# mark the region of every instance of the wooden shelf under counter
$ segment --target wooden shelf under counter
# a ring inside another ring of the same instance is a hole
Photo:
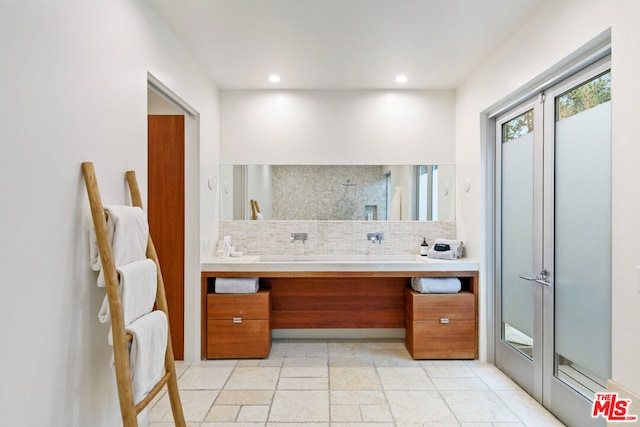
[[[272,325],[274,329],[333,328],[404,328],[404,309],[403,292],[409,282],[407,278],[317,277],[301,277],[299,278],[263,278],[260,283],[272,289]]]

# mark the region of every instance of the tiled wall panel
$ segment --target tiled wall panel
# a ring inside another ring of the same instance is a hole
[[[456,234],[456,222],[401,221],[299,221],[220,221],[220,236],[230,235],[236,250],[248,255],[395,255],[418,254],[424,236],[428,243],[431,247],[436,238],[454,239]],[[291,243],[290,237],[293,232],[308,233],[308,240],[303,244],[298,241]],[[367,242],[367,233],[384,233],[384,238],[381,244]]]

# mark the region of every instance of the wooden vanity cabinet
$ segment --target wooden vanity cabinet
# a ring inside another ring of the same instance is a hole
[[[269,356],[271,345],[271,328],[270,324],[271,310],[270,289],[262,289],[254,294],[226,294],[206,293],[206,334],[205,338],[206,358],[265,358]]]
[[[263,358],[269,355],[272,329],[373,328],[405,328],[406,345],[413,359],[476,359],[478,355],[477,305],[478,271],[430,271],[426,272],[400,271],[320,271],[228,271],[202,272],[202,358]],[[420,294],[410,288],[411,277],[457,277],[461,279],[462,291],[456,294]],[[256,294],[214,294],[215,277],[250,277],[259,276],[262,289]],[[242,318],[242,322],[234,323],[233,318]]]
[[[454,294],[422,294],[410,289],[405,289],[405,319],[406,345],[413,359],[476,359],[478,354],[477,331],[476,297],[473,292],[465,291]]]

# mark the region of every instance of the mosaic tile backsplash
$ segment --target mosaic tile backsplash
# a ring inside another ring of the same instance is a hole
[[[241,251],[246,255],[403,255],[420,253],[420,245],[424,236],[431,247],[436,238],[456,239],[456,222],[400,221],[313,221],[290,220],[292,221],[220,221],[219,225],[220,229],[219,236],[230,235],[237,251]],[[382,244],[368,242],[366,233],[384,233]],[[308,239],[304,244],[300,241],[290,242],[291,233],[308,233]]]

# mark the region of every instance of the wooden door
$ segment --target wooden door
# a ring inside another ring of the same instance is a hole
[[[164,280],[169,313],[171,336],[175,360],[184,360],[184,241],[185,237],[184,168],[185,123],[183,115],[148,115],[148,218],[150,230],[158,256]]]

